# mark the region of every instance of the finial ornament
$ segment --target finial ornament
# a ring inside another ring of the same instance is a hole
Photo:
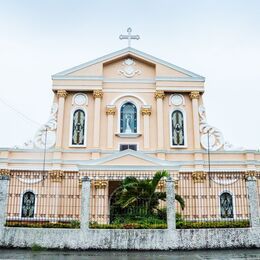
[[[128,41],[128,47],[131,47],[131,40],[139,40],[140,38],[140,36],[138,35],[133,35],[131,34],[132,30],[130,27],[127,29],[127,33],[129,34],[125,35],[122,35],[122,33],[119,37],[120,40],[127,39]]]

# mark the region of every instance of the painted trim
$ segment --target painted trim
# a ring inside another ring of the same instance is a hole
[[[88,106],[89,98],[88,100],[88,95],[84,93],[80,92],[79,92],[75,94],[74,94],[72,98],[72,106],[77,106],[79,105],[75,104],[75,99],[77,95],[81,95],[85,96],[86,100],[85,104],[81,105],[84,106]]]
[[[184,77],[166,77],[158,76],[160,77],[155,77],[155,80],[158,81],[168,81],[172,82],[170,81],[179,82],[205,82],[205,78],[197,77],[190,77],[192,78]]]
[[[129,89],[128,92],[119,96],[118,96],[114,99],[112,101],[109,105],[115,105],[116,102],[122,98],[126,98],[124,99],[131,98],[135,98],[141,102],[143,106],[144,105],[147,105],[146,101],[137,95],[130,93],[129,94]],[[153,92],[155,92],[154,90]],[[123,100],[122,102],[124,102]]]

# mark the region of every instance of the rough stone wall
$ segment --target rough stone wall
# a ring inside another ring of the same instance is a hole
[[[42,247],[51,248],[88,249],[103,249],[126,250],[174,250],[183,249],[190,250],[194,249],[217,248],[241,248],[260,247],[260,228],[223,229],[171,230],[99,230],[91,229],[84,231],[77,229],[48,229],[26,228],[5,228],[0,229],[0,247],[30,247],[36,244]]]

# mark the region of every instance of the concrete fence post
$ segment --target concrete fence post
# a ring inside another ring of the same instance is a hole
[[[167,224],[168,230],[172,230],[176,229],[176,223],[175,204],[175,189],[174,182],[172,178],[173,177],[168,177],[166,181],[166,195],[167,213]]]
[[[90,199],[91,185],[91,181],[87,176],[83,176],[81,180],[82,180],[82,184],[81,201],[81,211],[80,226],[81,230],[87,230],[89,227],[89,222],[90,204]]]
[[[7,175],[0,175],[0,229],[4,227],[6,222],[7,212],[7,203],[8,193],[9,181],[10,177]]]
[[[246,180],[247,185],[248,201],[249,205],[250,221],[251,227],[260,227],[260,223],[259,204],[258,194],[257,185],[257,181],[255,177],[253,176],[249,176]]]

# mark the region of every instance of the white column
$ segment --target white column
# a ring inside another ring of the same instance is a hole
[[[164,147],[164,138],[163,131],[164,127],[163,122],[163,100],[165,96],[164,92],[162,91],[156,91],[155,96],[155,97],[157,101],[157,148],[158,150],[162,150]]]
[[[62,144],[63,127],[64,121],[64,111],[65,99],[67,95],[67,91],[65,90],[59,90],[57,91],[58,103],[58,107],[57,124],[56,141],[56,148],[61,148]]]
[[[150,120],[151,110],[151,106],[143,106],[141,110],[142,116],[143,114],[144,124],[143,134],[144,136],[144,149],[149,149],[150,147]]]
[[[88,177],[84,176],[81,180],[82,180],[82,184],[81,199],[81,210],[80,223],[80,227],[83,231],[88,229],[89,227],[90,208],[90,199],[91,183],[90,179]]]
[[[0,232],[2,232],[1,229],[4,228],[6,222],[7,212],[7,203],[8,195],[9,181],[10,177],[7,175],[0,175]]]
[[[93,147],[95,148],[99,148],[100,142],[100,123],[101,105],[101,100],[103,96],[103,94],[102,90],[94,90],[93,92],[93,96],[95,100],[94,105],[94,125],[93,142]]]
[[[200,139],[199,122],[199,116],[198,109],[199,105],[198,101],[200,97],[200,93],[197,91],[193,91],[195,92],[191,92],[189,95],[192,101],[193,120],[194,138],[194,148],[195,150],[199,150],[201,148],[200,145]]]
[[[174,182],[172,178],[173,177],[168,177],[167,181],[166,182],[166,194],[167,212],[167,226],[168,230],[172,230],[176,229],[176,221],[175,202],[175,189]]]
[[[114,106],[108,106],[106,107],[107,123],[107,148],[113,148],[114,144],[114,131],[113,133],[114,127],[114,116],[116,111],[116,107]]]

